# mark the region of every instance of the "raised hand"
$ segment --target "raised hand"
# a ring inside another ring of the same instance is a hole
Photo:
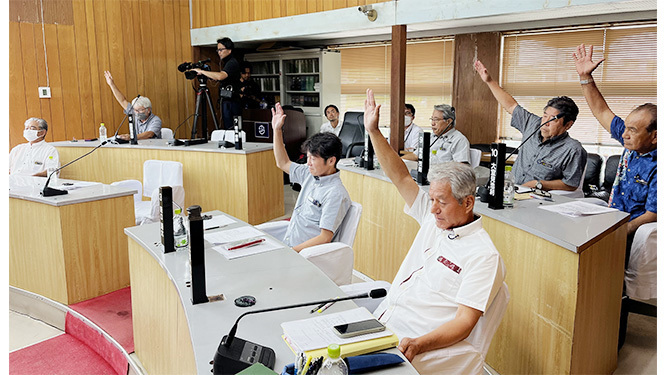
[[[488,72],[488,71],[482,62],[478,60],[477,59],[474,63],[474,67],[480,77],[484,82],[488,82],[492,80],[492,78]]]
[[[274,129],[274,133],[279,130],[283,127],[286,116],[282,107],[280,103],[276,103],[274,108],[271,109],[272,115],[272,128]]]
[[[107,83],[109,86],[113,86],[114,84],[113,78],[110,72],[108,71],[104,71],[104,75]]]
[[[376,105],[374,94],[372,89],[367,89],[367,97],[364,104],[364,126],[367,132],[369,133],[374,130],[379,130],[379,114],[381,105]]]
[[[604,57],[596,61],[593,61],[593,48],[592,44],[588,49],[584,44],[581,44],[573,54],[575,65],[578,75],[583,78],[591,75],[591,73],[604,61]]]

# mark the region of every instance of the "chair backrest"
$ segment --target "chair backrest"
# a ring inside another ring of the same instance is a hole
[[[588,165],[585,165],[581,176],[579,185],[576,190],[572,191],[564,190],[552,190],[550,194],[554,194],[569,197],[575,199],[584,198],[583,187],[587,169]]]
[[[164,139],[174,139],[174,133],[172,129],[163,127],[162,129],[161,127],[161,138]]]
[[[484,358],[488,351],[490,344],[495,333],[501,322],[510,299],[509,289],[504,281],[496,296],[487,310],[478,321],[470,334],[465,340],[471,344]]]
[[[217,141],[224,140],[225,134],[225,130],[214,130],[211,134],[211,141]]]
[[[168,185],[171,186],[183,186],[183,168],[182,163],[174,161],[152,160],[145,160],[143,168],[143,184],[144,188],[143,192],[144,196],[151,197],[153,191],[162,186]]]
[[[363,112],[345,112],[344,118],[341,130],[339,136],[343,146],[342,150],[344,155],[347,155],[349,147],[351,150],[349,156],[359,156],[363,149],[363,145],[350,147],[352,145],[360,142],[363,144],[364,138]]]
[[[584,175],[584,182],[583,189],[585,193],[591,191],[590,186],[594,186],[599,189],[600,187],[600,175],[603,162],[601,156],[597,154],[593,153],[589,153],[587,158],[586,171]]]
[[[478,166],[479,166],[481,161],[482,151],[478,149],[472,148],[470,148],[470,165],[473,169]]]
[[[129,180],[125,180],[113,182],[109,185],[113,186],[117,186],[125,188],[136,189],[137,191],[138,192],[134,194],[134,200],[135,204],[142,201],[142,184],[140,181],[131,179]]]
[[[355,238],[362,210],[362,205],[356,202],[352,202],[337,232],[331,242],[341,242],[352,248]]]
[[[607,160],[605,166],[604,176],[602,186],[605,191],[611,191],[613,183],[615,179],[616,174],[620,160],[621,155],[610,155]]]

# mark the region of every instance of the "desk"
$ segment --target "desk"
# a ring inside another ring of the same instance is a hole
[[[218,148],[216,142],[192,146],[168,146],[166,140],[158,139],[140,140],[138,145],[125,144],[121,145],[107,144],[88,156],[62,170],[61,177],[107,183],[128,179],[143,181],[143,162],[152,159],[177,161],[183,163],[183,179],[186,207],[194,204],[199,205],[205,210],[222,210],[253,224],[259,224],[283,215],[284,211],[283,172],[276,167],[271,144],[261,143],[243,143],[244,150]],[[100,142],[67,142],[50,143],[58,150],[62,165],[86,153]]]
[[[130,285],[127,252],[127,244],[123,234],[123,228],[134,224],[133,197],[134,190],[98,184],[73,190],[68,194],[54,197],[40,197],[39,192],[47,179],[40,177],[9,176],[9,284],[30,291],[67,305],[102,295]]]
[[[324,273],[297,253],[286,247],[258,255],[228,260],[207,245],[205,252],[207,289],[208,296],[224,293],[226,300],[196,305],[191,304],[191,292],[184,282],[189,279],[187,250],[164,254],[159,237],[159,224],[155,223],[124,229],[128,236],[135,350],[148,374],[177,373],[210,374],[212,367],[210,363],[223,336],[228,333],[236,318],[248,310],[234,305],[234,299],[244,295],[253,295],[258,300],[252,310],[336,297],[344,294]],[[275,371],[282,371],[283,365],[294,362],[294,356],[282,339],[281,322],[312,317],[309,312],[312,307],[303,308],[252,315],[243,318],[238,327],[237,336],[273,348],[276,353]],[[408,363],[379,373],[386,374],[417,374]],[[345,301],[332,306],[326,313],[341,311],[356,307],[353,302]],[[225,230],[249,225],[237,220]],[[218,211],[212,214],[223,214]]]
[[[570,218],[538,208],[539,202],[535,200],[517,201],[515,209],[489,210],[486,203],[476,202],[475,213],[483,217],[483,225],[503,258],[507,271],[505,282],[509,287],[511,298],[504,318],[492,342],[486,361],[501,374],[572,373],[611,373],[616,368],[618,328],[623,280],[624,254],[628,215],[622,211],[580,218]],[[392,281],[418,230],[416,223],[401,211],[405,203],[381,170],[368,171],[351,166],[349,160],[343,160],[337,165],[341,171],[341,178],[353,201],[361,203],[363,207],[359,231],[355,240],[355,269],[372,277]],[[567,197],[554,196],[556,203],[571,201]],[[381,262],[384,268],[374,266],[372,262]]]

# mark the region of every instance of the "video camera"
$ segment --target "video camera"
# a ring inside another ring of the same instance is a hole
[[[209,58],[195,63],[185,62],[179,65],[177,69],[181,72],[184,72],[186,79],[191,80],[197,77],[197,73],[190,70],[196,68],[207,71],[211,71],[211,67],[207,64],[212,60]]]

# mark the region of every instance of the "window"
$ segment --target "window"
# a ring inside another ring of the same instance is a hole
[[[415,123],[426,128],[430,128],[430,123],[428,119],[432,113],[434,105],[444,103],[451,104],[451,98],[453,75],[453,39],[432,41],[408,41],[406,56],[406,95],[405,102],[414,105],[416,113]],[[366,88],[371,88],[375,91],[376,101],[382,105],[380,117],[380,126],[389,126],[391,51],[391,45],[337,47],[341,52],[341,114],[347,111],[363,111]]]
[[[601,127],[589,109],[582,92],[571,55],[581,43],[594,46],[593,59],[604,57],[605,61],[597,68],[593,75],[597,85],[614,113],[624,119],[637,106],[647,102],[657,103],[657,27],[653,25],[633,25],[569,31],[557,31],[527,34],[507,34],[503,36],[503,47],[501,69],[501,84],[523,107],[532,112],[541,115],[544,106],[551,97],[564,95],[572,98],[578,104],[580,112],[576,122],[569,132],[571,136],[585,145],[600,146],[619,146],[618,142],[612,139],[607,131]],[[521,140],[521,134],[510,126],[511,116],[500,108],[499,133],[502,140]]]

